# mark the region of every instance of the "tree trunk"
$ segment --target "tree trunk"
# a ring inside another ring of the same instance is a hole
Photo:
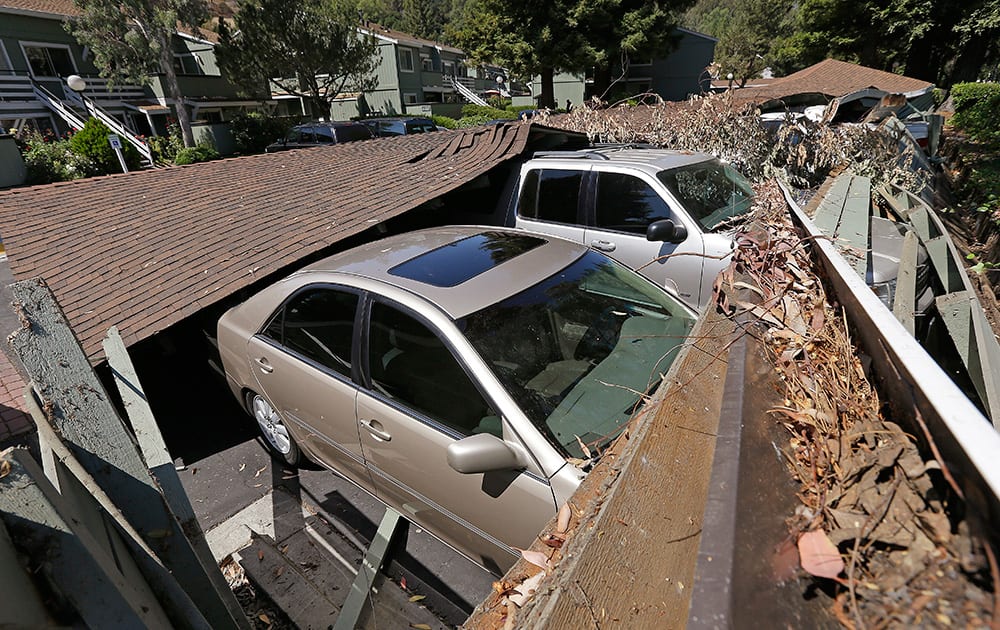
[[[609,97],[608,92],[611,85],[611,73],[610,66],[606,63],[602,63],[594,66],[594,80],[591,89],[593,95],[598,96],[601,100],[605,100]]]
[[[170,96],[174,100],[178,124],[181,130],[183,141],[185,147],[194,147],[195,143],[189,115],[179,86],[175,69],[173,63],[173,53],[171,35],[167,34],[161,38],[160,55],[160,65],[163,72],[167,90]]]
[[[554,69],[550,67],[542,68],[540,73],[541,79],[541,88],[539,102],[539,106],[545,108],[550,108],[554,109],[556,107],[554,95]]]

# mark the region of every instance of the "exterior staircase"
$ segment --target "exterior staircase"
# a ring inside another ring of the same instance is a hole
[[[474,92],[454,77],[452,76],[446,76],[446,79],[451,85],[464,99],[473,104],[483,106],[489,106],[488,102]]]
[[[133,146],[139,153],[144,168],[152,167],[154,163],[150,147],[131,130],[127,128],[119,121],[100,108],[92,101],[72,91],[67,92],[68,97],[65,102],[43,86],[32,80],[32,88],[36,98],[64,120],[68,125],[78,130],[84,126],[87,117],[95,117],[107,126],[110,130]],[[87,116],[82,117],[72,108],[67,106],[67,102],[87,112]]]

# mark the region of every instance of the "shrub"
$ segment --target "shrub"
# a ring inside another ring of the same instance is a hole
[[[242,153],[262,153],[267,145],[286,134],[291,125],[288,119],[278,118],[267,116],[258,112],[252,112],[238,115],[230,120],[230,128],[237,150]]]
[[[955,109],[955,113],[951,120],[952,126],[968,133],[971,138],[978,141],[995,142],[1000,140],[1000,119],[995,115],[1000,107],[1000,83],[964,83],[953,86],[951,93]]]
[[[88,159],[72,151],[69,139],[59,139],[50,133],[44,136],[37,131],[31,130],[18,134],[17,143],[21,151],[27,169],[26,183],[32,185],[45,184],[87,177],[97,171],[96,166]]]
[[[511,119],[516,118],[516,114],[509,111],[497,109],[492,107],[467,104],[462,107],[461,113],[463,119],[469,117],[485,117],[485,120],[500,119]]]
[[[70,138],[69,145],[73,152],[91,161],[96,169],[93,175],[117,173],[121,172],[121,166],[115,151],[111,146],[108,137],[111,132],[105,124],[96,118],[89,118],[82,129],[77,132]],[[122,153],[129,170],[134,170],[140,167],[140,156],[137,150],[122,137]]]
[[[453,129],[457,128],[458,120],[445,116],[435,115],[431,117],[431,118],[435,125],[449,129]]]
[[[483,115],[477,115],[473,116],[464,116],[456,122],[456,128],[468,128],[483,125],[489,121],[494,119],[494,117]]]
[[[197,146],[180,149],[174,159],[174,165],[183,165],[214,160],[220,158],[220,154],[209,144],[200,142]]]

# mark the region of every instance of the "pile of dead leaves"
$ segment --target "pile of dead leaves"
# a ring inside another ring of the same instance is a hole
[[[846,627],[925,626],[985,627],[996,622],[993,586],[999,580],[992,551],[971,535],[963,514],[962,496],[941,459],[919,451],[913,437],[888,418],[866,374],[846,321],[828,301],[822,282],[810,272],[809,245],[789,222],[780,188],[772,182],[759,189],[757,220],[763,229],[742,235],[731,268],[719,278],[719,306],[732,315],[753,320],[785,386],[784,403],[770,412],[788,430],[788,443],[782,450],[794,479],[800,484],[798,509],[787,520],[791,540],[796,544],[800,568],[825,584],[823,591],[833,593],[832,611]],[[917,416],[910,424],[918,426],[923,421]]]
[[[897,184],[909,190],[919,191],[929,182],[930,174],[911,167],[913,148],[907,145],[901,152],[899,139],[891,130],[860,125],[833,125],[790,118],[776,130],[768,131],[761,123],[759,110],[753,103],[728,93],[693,97],[687,102],[655,102],[607,107],[580,107],[565,115],[543,116],[536,120],[546,125],[585,133],[592,142],[633,144],[644,143],[663,148],[709,153],[727,161],[748,178],[756,182],[776,175],[802,190],[820,185],[834,169],[849,167],[858,174],[870,178],[877,184]]]

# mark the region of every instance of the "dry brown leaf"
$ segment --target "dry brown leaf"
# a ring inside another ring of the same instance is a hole
[[[259,561],[263,561],[264,557],[264,553],[263,550],[259,550],[257,556],[258,554],[258,559]]]
[[[11,465],[9,461],[3,460],[0,464],[0,479],[6,476],[10,473],[11,469]]]
[[[823,530],[817,529],[803,534],[799,537],[798,544],[800,563],[803,569],[814,576],[832,579],[837,577],[844,569],[845,565],[838,550]]]
[[[431,626],[422,623],[418,623],[414,624],[412,623],[408,626],[416,630],[432,630]]]
[[[271,622],[268,616],[264,613],[260,613],[257,618],[266,624],[271,624]]]

